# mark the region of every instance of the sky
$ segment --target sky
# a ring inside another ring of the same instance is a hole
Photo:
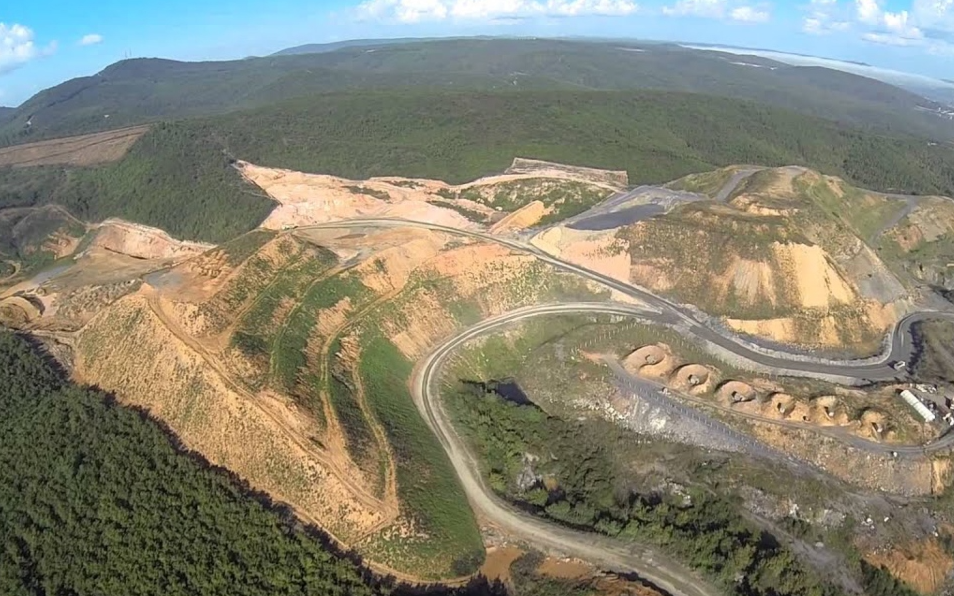
[[[0,105],[16,106],[41,90],[77,76],[89,76],[126,57],[159,57],[183,60],[218,60],[268,54],[291,46],[351,39],[480,35],[613,37],[718,44],[776,50],[854,61],[941,78],[954,79],[954,0],[161,0],[34,0],[0,5]]]

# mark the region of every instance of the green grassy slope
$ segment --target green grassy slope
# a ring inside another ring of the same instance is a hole
[[[758,58],[738,57],[662,44],[641,45],[642,52],[624,51],[618,42],[539,40],[460,39],[406,43],[380,47],[345,47],[333,52],[277,56],[225,62],[185,63],[155,59],[135,59],[114,64],[97,75],[72,80],[37,94],[17,110],[9,124],[0,126],[0,143],[21,142],[168,118],[214,114],[320,92],[400,86],[486,90],[491,88],[624,90],[645,89],[681,91],[748,99],[852,124],[871,126],[883,132],[954,139],[954,125],[913,109],[918,105],[931,103],[908,92],[877,81],[827,69],[794,67]],[[741,60],[774,66],[774,70],[732,64]],[[33,119],[29,135],[23,135],[26,120]]]

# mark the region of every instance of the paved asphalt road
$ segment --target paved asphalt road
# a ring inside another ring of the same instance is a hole
[[[481,232],[407,220],[382,218],[357,219],[305,227],[300,229],[318,228],[418,227],[460,236],[470,237],[503,245],[513,250],[534,256],[560,270],[576,274],[634,298],[659,311],[657,322],[669,324],[683,324],[697,338],[729,351],[737,356],[774,370],[780,375],[825,375],[855,379],[859,384],[900,379],[900,375],[890,364],[900,360],[908,361],[913,352],[913,344],[910,333],[911,325],[924,319],[943,318],[954,320],[954,312],[919,312],[911,314],[897,324],[892,331],[886,353],[874,361],[826,361],[819,359],[810,360],[790,358],[754,349],[736,337],[719,332],[699,321],[694,313],[678,304],[631,284],[552,256],[525,242],[486,234]]]

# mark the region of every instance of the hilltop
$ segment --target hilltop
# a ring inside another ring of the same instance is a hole
[[[23,103],[0,129],[0,136],[7,144],[96,131],[165,119],[208,115],[272,104],[276,101],[350,89],[422,88],[481,91],[506,89],[589,90],[653,90],[687,92],[750,100],[898,136],[916,135],[946,140],[954,138],[951,124],[916,108],[934,106],[933,102],[881,82],[833,70],[795,67],[763,59],[719,54],[664,44],[553,40],[484,39],[450,39],[365,46],[347,44],[335,50],[221,62],[186,63],[159,59],[134,59],[117,63],[94,75],[75,79],[41,92]],[[765,68],[747,66],[751,61]]]

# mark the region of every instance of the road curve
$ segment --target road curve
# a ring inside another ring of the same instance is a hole
[[[536,546],[593,562],[608,570],[636,574],[674,596],[718,596],[718,592],[689,568],[651,547],[617,540],[594,533],[576,531],[539,518],[513,507],[495,495],[483,480],[474,456],[469,453],[448,419],[441,404],[438,390],[440,370],[446,358],[465,342],[500,327],[526,318],[548,314],[589,312],[633,315],[633,308],[616,308],[612,305],[579,303],[531,307],[514,311],[482,322],[462,332],[437,348],[418,363],[411,380],[411,390],[415,404],[441,443],[454,467],[473,508],[495,524],[525,538]]]
[[[483,479],[476,458],[467,450],[442,407],[439,391],[441,369],[446,359],[466,342],[504,326],[532,317],[560,314],[606,314],[637,317],[652,320],[658,313],[628,304],[583,302],[530,306],[487,319],[459,333],[436,348],[417,364],[410,382],[413,401],[428,425],[437,437],[452,463],[473,508],[494,524],[527,539],[539,547],[588,560],[608,570],[635,573],[674,596],[711,596],[719,593],[691,570],[650,546],[618,540],[598,534],[576,531],[539,518],[512,506],[495,495]],[[887,446],[858,438],[850,443],[854,447],[874,453],[901,452],[914,455],[949,447],[951,441],[946,437],[928,446]]]
[[[516,240],[472,230],[467,230],[418,221],[392,218],[362,218],[300,227],[299,230],[318,229],[385,227],[415,227],[492,242],[532,256],[560,270],[578,275],[636,299],[657,310],[672,324],[679,323],[693,335],[702,340],[761,366],[773,369],[779,374],[796,376],[823,375],[857,380],[859,384],[897,380],[900,374],[890,366],[891,362],[909,359],[913,353],[913,344],[910,334],[910,326],[919,321],[932,318],[945,318],[954,321],[954,312],[925,311],[912,313],[897,323],[887,337],[887,348],[880,357],[859,361],[827,361],[796,359],[754,348],[737,337],[719,332],[699,321],[695,314],[681,305],[626,282],[555,257],[532,245]]]

